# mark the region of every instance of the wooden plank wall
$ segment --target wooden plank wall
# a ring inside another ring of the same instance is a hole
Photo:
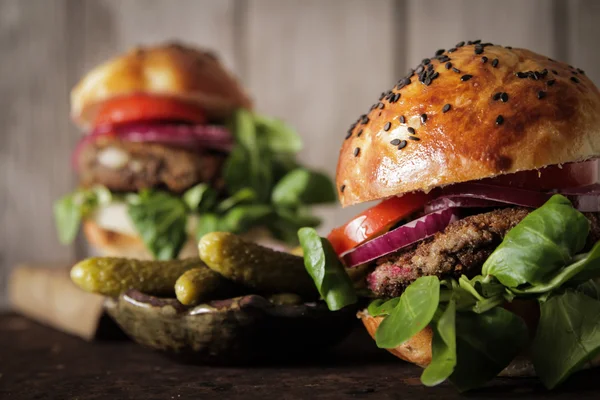
[[[533,49],[583,68],[591,78],[600,84],[600,53],[594,48],[600,36],[600,2],[591,0],[285,0],[0,0],[0,308],[5,307],[3,288],[10,267],[21,261],[49,262],[74,259],[85,254],[83,240],[70,247],[59,246],[55,235],[51,211],[52,201],[73,187],[76,180],[69,167],[69,156],[79,134],[68,120],[68,93],[72,85],[92,66],[136,44],[178,39],[217,50],[226,65],[239,75],[254,97],[259,111],[286,119],[303,135],[306,146],[301,155],[303,161],[334,174],[339,145],[349,124],[375,101],[381,91],[390,87],[405,71],[438,48],[448,48],[460,40],[477,39]],[[318,211],[325,219],[323,233],[342,222],[360,208],[327,207]]]

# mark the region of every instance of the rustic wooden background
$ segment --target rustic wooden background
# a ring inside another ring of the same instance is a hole
[[[13,265],[22,261],[43,262],[71,260],[86,254],[82,240],[70,247],[60,246],[56,238],[51,210],[53,200],[75,187],[76,179],[69,166],[70,154],[79,134],[69,120],[68,91],[87,70],[102,61],[137,44],[179,39],[217,50],[227,66],[237,73],[254,97],[259,110],[285,119],[299,130],[307,143],[301,159],[334,174],[338,148],[349,124],[414,64],[437,49],[450,47],[459,41],[479,39],[519,47],[526,47],[580,67],[600,85],[600,1],[590,0],[185,0],[0,0],[0,308],[7,306],[3,294],[8,272]],[[324,233],[357,211],[330,207],[319,211],[326,221],[322,229]]]

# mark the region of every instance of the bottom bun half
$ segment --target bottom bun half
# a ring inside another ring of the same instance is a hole
[[[432,357],[432,353],[431,344],[433,336],[433,332],[431,328],[427,327],[396,348],[391,349],[387,349],[390,353],[401,359],[424,368],[430,364]],[[526,352],[524,354],[516,357],[499,375],[505,377],[527,377],[536,376],[535,370],[531,361]],[[538,306],[535,302],[527,301],[514,301],[509,308],[513,312],[522,317],[531,332],[535,332],[540,313],[536,311]],[[357,314],[372,338],[375,339],[375,334],[384,317],[376,317],[370,316],[365,310]],[[584,369],[600,366],[600,356],[598,356],[584,367]]]
[[[83,232],[92,249],[93,256],[119,257],[147,260],[153,259],[152,253],[148,250],[140,237],[129,233],[124,233],[103,227],[94,220],[89,219],[84,221],[83,226]],[[288,246],[272,238],[266,229],[260,228],[256,228],[240,236],[245,239],[279,251],[289,251]],[[189,236],[178,256],[180,258],[198,257],[198,240],[192,236]]]

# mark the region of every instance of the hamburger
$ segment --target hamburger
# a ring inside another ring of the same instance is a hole
[[[168,43],[149,47],[138,47],[95,68],[82,78],[71,92],[72,119],[85,133],[73,153],[72,165],[79,177],[79,189],[56,202],[55,213],[59,237],[63,243],[70,243],[76,236],[81,222],[87,239],[101,255],[164,259],[197,255],[196,239],[210,231],[231,231],[277,247],[295,243],[297,228],[306,224],[317,226],[320,221],[308,210],[311,205],[335,200],[335,191],[327,176],[304,168],[294,158],[302,146],[299,137],[282,122],[253,112],[251,99],[233,75],[226,70],[214,53],[177,43]]]
[[[332,232],[326,238],[316,239],[312,229],[299,230],[307,269],[332,310],[356,302],[357,294],[369,303],[358,315],[378,346],[409,362],[423,367],[422,383],[432,386],[448,380],[462,390],[477,388],[499,374],[515,376],[536,373],[549,389],[558,385],[576,371],[597,364],[600,351],[600,286],[595,280],[600,274],[600,211],[597,158],[600,154],[600,92],[582,70],[525,49],[506,47],[478,41],[460,42],[448,50],[441,49],[421,63],[381,96],[347,131],[339,156],[336,179],[339,198],[344,207],[371,201],[379,202]],[[343,268],[367,270],[361,287],[353,287]]]

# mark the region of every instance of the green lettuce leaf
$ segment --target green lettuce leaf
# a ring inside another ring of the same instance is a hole
[[[440,284],[439,279],[435,276],[422,276],[410,284],[402,294],[398,303],[388,316],[382,321],[377,330],[375,336],[376,343],[378,347],[387,349],[394,348],[405,342],[426,327],[431,321],[438,307],[440,291]]]
[[[352,304],[356,303],[358,299],[352,282],[328,240],[320,237],[313,228],[303,228],[298,231],[299,240],[303,250],[305,267],[307,271],[312,278],[321,296],[327,304],[330,310],[335,311]]]
[[[142,191],[136,200],[128,202],[128,214],[146,246],[157,260],[168,260],[176,258],[187,239],[186,229],[188,212],[186,205],[182,199],[165,192]]]
[[[552,273],[570,263],[573,257],[584,247],[589,230],[589,222],[585,216],[574,208],[566,197],[559,195],[555,195],[541,207],[533,211],[520,222],[516,227],[509,231],[500,245],[485,262],[483,268],[483,275],[492,275],[504,285],[511,288],[524,284],[538,284],[542,282]]]
[[[600,301],[589,296],[584,293],[569,290],[562,294],[550,297],[547,301],[541,304],[541,314],[536,335],[532,347],[533,361],[536,372],[546,387],[550,389],[555,387],[600,353]]]

